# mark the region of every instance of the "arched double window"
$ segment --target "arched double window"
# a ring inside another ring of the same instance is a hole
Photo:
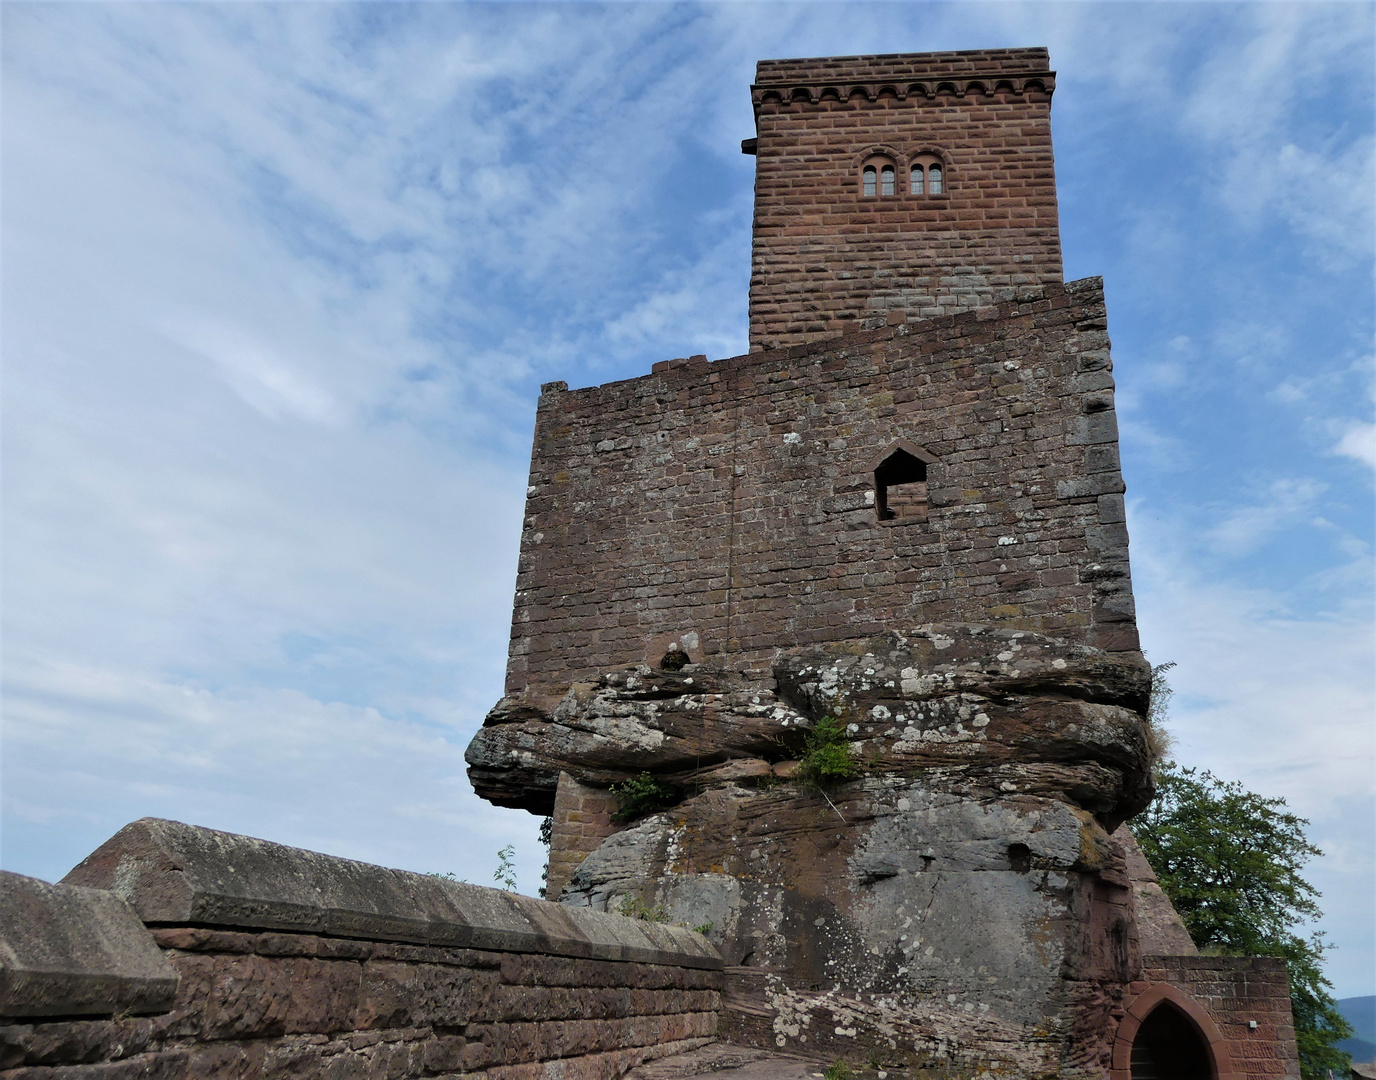
[[[862,160],[860,178],[860,195],[865,198],[887,198],[904,194],[900,189],[899,173],[906,167],[908,174],[908,196],[941,196],[948,192],[950,184],[948,170],[943,157],[933,151],[924,151],[913,156],[905,166],[902,157],[897,160],[885,153],[874,152]]]
[[[910,167],[910,195],[940,195],[945,193],[946,185],[945,167],[941,159],[933,154],[925,153],[917,156]]]
[[[862,169],[861,188],[863,197],[893,196],[897,194],[897,172],[894,163],[888,159],[875,157],[866,162]]]

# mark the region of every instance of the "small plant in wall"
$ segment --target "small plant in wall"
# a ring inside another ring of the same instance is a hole
[[[668,922],[668,911],[661,905],[649,905],[640,897],[628,894],[623,898],[619,907],[619,913],[624,916],[651,922]]]
[[[514,893],[517,889],[517,882],[514,863],[515,847],[509,844],[497,852],[498,866],[493,875],[493,879],[506,891]]]
[[[609,792],[617,801],[617,809],[611,816],[612,822],[623,823],[631,821],[671,805],[678,801],[678,792],[673,787],[658,780],[648,772],[609,787]]]
[[[800,774],[806,782],[818,787],[826,787],[854,779],[860,774],[860,768],[848,739],[845,728],[838,719],[824,716],[814,727],[807,739],[806,750],[800,762]]]

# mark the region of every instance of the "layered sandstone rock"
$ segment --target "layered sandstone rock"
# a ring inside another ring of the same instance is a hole
[[[706,925],[730,967],[728,1029],[739,1040],[800,1051],[853,1053],[860,1046],[914,1065],[1013,1069],[1025,1075],[1094,1075],[1106,1068],[1111,1014],[1139,961],[1130,878],[1113,831],[1151,798],[1149,747],[1144,718],[1151,670],[1139,653],[1109,653],[1025,632],[965,625],[929,625],[901,633],[781,652],[769,683],[699,664],[671,673],[640,665],[574,687],[552,708],[506,698],[468,750],[477,792],[495,802],[548,812],[560,781],[599,788],[647,771],[680,794],[679,804],[616,830],[578,864],[560,897],[564,903],[608,910],[663,908],[672,922]],[[810,730],[823,716],[841,720],[862,774],[854,781],[822,789],[793,778]]]

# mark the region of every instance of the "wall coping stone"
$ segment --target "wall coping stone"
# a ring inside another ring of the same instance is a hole
[[[0,870],[0,1017],[82,1016],[162,1012],[171,1007],[180,979],[130,905],[109,892],[67,884],[55,884]]]
[[[109,890],[128,901],[145,924],[192,925],[290,931],[352,938],[712,969],[721,969],[722,959],[706,938],[688,929],[571,907],[503,891],[317,853],[257,839],[156,818],[147,818],[128,824],[69,873],[63,882]]]

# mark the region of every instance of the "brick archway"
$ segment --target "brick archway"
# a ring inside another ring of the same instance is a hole
[[[1168,983],[1154,983],[1133,999],[1118,1027],[1113,1046],[1110,1080],[1131,1080],[1131,1054],[1134,1041],[1143,1022],[1161,1004],[1168,1003],[1190,1020],[1207,1046],[1211,1056],[1213,1080],[1247,1080],[1243,1073],[1234,1070],[1226,1039],[1204,1007],[1186,993]]]

